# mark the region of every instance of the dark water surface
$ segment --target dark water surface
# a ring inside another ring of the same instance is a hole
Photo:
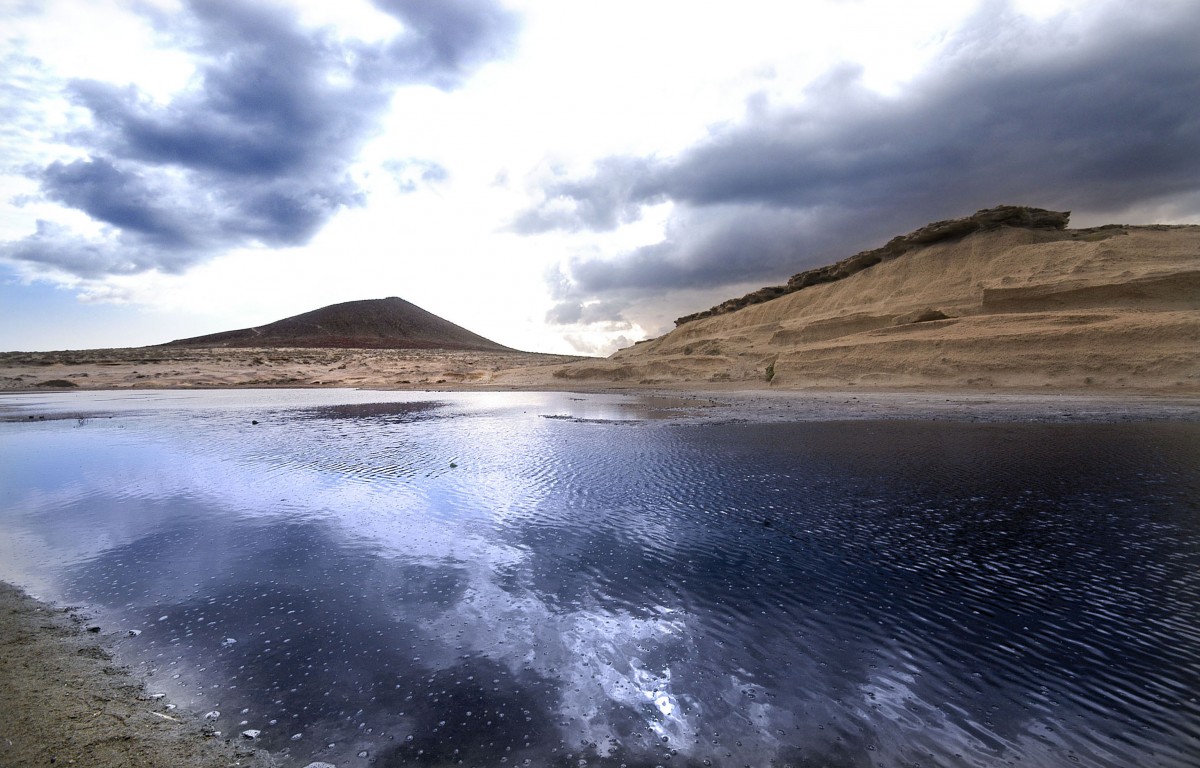
[[[681,425],[615,397],[538,394],[428,394],[311,391],[2,396],[0,436],[0,575],[43,597],[93,606],[108,630],[140,629],[121,651],[151,688],[211,716],[225,737],[259,729],[258,744],[285,753],[290,764],[408,765],[1193,766],[1200,764],[1200,429],[1195,423],[1042,425],[887,422]]]

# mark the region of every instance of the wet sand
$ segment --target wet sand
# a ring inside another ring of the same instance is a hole
[[[55,765],[98,766],[121,768],[155,768],[166,766],[185,768],[269,767],[276,764],[265,751],[255,749],[247,738],[210,735],[201,716],[175,708],[112,660],[112,649],[126,635],[91,624],[76,610],[46,606],[9,585],[0,582],[0,764],[12,768]]]

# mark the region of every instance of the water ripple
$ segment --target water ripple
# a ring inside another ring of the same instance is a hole
[[[377,403],[357,401],[158,410],[141,401],[138,413],[73,431],[69,425],[5,425],[3,526],[22,547],[6,560],[56,583],[63,598],[102,606],[143,633],[130,642],[131,659],[225,730],[253,727],[292,763],[353,762],[363,750],[386,766],[449,762],[616,765],[925,765],[1193,765],[1200,748],[1200,435],[1194,425],[986,425],[890,423],[686,426],[605,421],[610,410],[440,396]]]

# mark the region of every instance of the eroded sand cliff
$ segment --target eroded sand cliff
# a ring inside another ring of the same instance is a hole
[[[618,352],[607,360],[576,363],[558,370],[558,378],[578,382],[620,381],[645,384],[728,382],[786,388],[862,386],[883,387],[996,387],[1197,392],[1200,383],[1200,226],[1113,226],[1081,230],[1058,228],[1049,216],[1017,216],[989,227],[951,226],[977,218],[996,219],[993,208],[966,219],[938,223],[827,268],[795,276],[841,272],[834,279],[770,288],[680,320],[673,332]],[[921,237],[940,228],[945,237]]]

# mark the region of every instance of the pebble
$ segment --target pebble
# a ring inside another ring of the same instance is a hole
[[[317,762],[313,762],[305,766],[304,768],[337,768],[334,764],[318,761]]]
[[[261,735],[261,731],[257,729],[249,729],[242,731],[242,736],[249,739],[256,739]]]

